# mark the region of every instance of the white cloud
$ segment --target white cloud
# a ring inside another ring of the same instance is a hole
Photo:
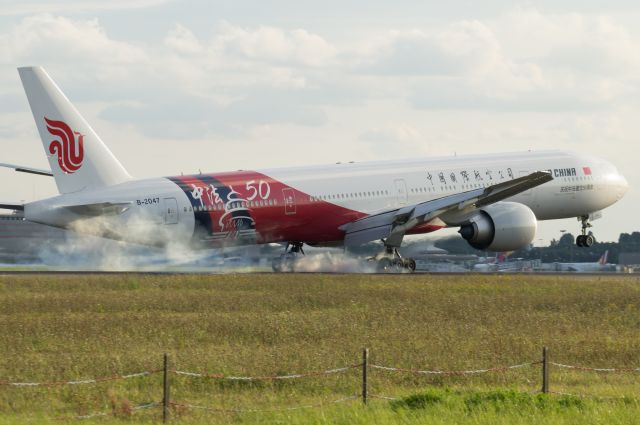
[[[64,17],[43,14],[25,18],[9,31],[0,35],[0,63],[11,66],[37,64],[49,65],[54,68],[61,65],[65,75],[81,76],[82,80],[96,77],[100,80],[128,77],[132,69],[148,66],[148,59],[145,50],[132,44],[113,40],[109,37],[96,19],[84,20],[74,20]]]
[[[24,15],[28,15],[44,13],[56,13],[58,14],[68,12],[74,13],[87,12],[94,12],[106,10],[111,10],[134,9],[151,7],[166,3],[174,0],[127,0],[93,1],[89,0],[77,1],[50,1],[46,2],[27,0],[21,0],[17,2],[13,0],[0,0],[0,16]]]
[[[537,65],[529,62],[515,61],[506,55],[500,42],[491,28],[479,21],[464,21],[453,25],[445,31],[438,35],[439,40],[449,54],[460,61],[465,70],[465,74],[477,92],[481,93],[488,97],[501,98],[510,98],[524,92],[529,92],[538,88],[542,83],[542,73]]]
[[[534,63],[512,60],[504,53],[500,43],[491,29],[486,25],[477,21],[463,21],[451,25],[442,30],[428,32],[416,29],[407,31],[391,32],[377,47],[369,48],[369,54],[361,68],[365,72],[379,73],[390,76],[408,76],[413,77],[411,81],[440,81],[443,77],[455,86],[462,87],[474,94],[489,98],[507,99],[538,89],[543,83],[542,70]]]
[[[385,36],[375,41],[375,44],[364,49],[365,54],[360,57],[361,63],[357,66],[357,70],[367,73],[391,76],[394,75],[421,76],[458,74],[464,70],[461,63],[449,55],[445,47],[433,35],[417,29],[405,31],[392,31]]]
[[[637,43],[629,29],[620,24],[610,17],[605,15],[593,15],[573,13],[559,14],[545,14],[533,8],[517,8],[497,19],[493,25],[500,39],[511,54],[517,57],[540,58],[547,56],[555,49],[570,49],[578,47],[594,49],[606,54],[608,59],[615,58],[626,59],[633,58],[633,62],[637,64],[638,53],[633,51],[633,47]]]
[[[170,49],[179,53],[186,54],[197,54],[202,52],[203,48],[200,42],[193,32],[181,24],[177,24],[169,31],[164,40],[164,44]]]
[[[423,137],[418,130],[407,124],[403,124],[393,127],[375,128],[364,132],[360,137],[363,140],[372,142],[395,143],[414,143],[424,141]]]
[[[214,46],[229,56],[237,56],[251,60],[264,61],[269,63],[314,66],[328,65],[336,55],[336,49],[319,35],[313,34],[303,29],[285,30],[279,28],[264,26],[253,29],[246,29],[224,23],[214,38]]]
[[[223,23],[207,38],[200,38],[185,24],[175,24],[158,44],[114,40],[97,19],[79,20],[45,14],[25,18],[0,36],[0,61],[6,64],[41,63],[80,86],[93,83],[92,91],[100,93],[95,81],[117,85],[108,89],[112,96],[129,96],[123,100],[157,103],[160,94],[179,109],[181,100],[193,104],[193,97],[208,99],[211,108],[244,104],[257,115],[261,108],[248,106],[247,98],[259,102],[258,93],[273,95],[280,111],[291,111],[319,101],[324,105],[357,104],[374,98],[407,99],[410,105],[420,108],[515,110],[579,110],[592,109],[636,98],[637,82],[633,76],[615,74],[603,76],[598,68],[585,59],[579,67],[566,66],[555,56],[560,50],[574,47],[573,52],[604,52],[605,57],[618,58],[631,66],[638,42],[609,18],[590,18],[574,15],[544,15],[532,9],[519,9],[493,21],[472,20],[453,22],[441,27],[386,32],[380,35],[337,47],[320,35],[301,29],[287,29],[265,26],[246,28]],[[521,49],[514,48],[512,35],[523,43]],[[321,122],[307,118],[314,115],[297,114],[304,118],[301,122]],[[358,87],[348,93],[341,93],[336,88]],[[541,41],[527,43],[525,33]],[[552,34],[551,41],[543,35],[547,32]],[[564,61],[572,62],[568,55],[563,55]]]
[[[440,27],[387,32],[385,36],[372,37],[375,41],[367,45],[355,71],[367,75],[385,77],[384,86],[393,86],[400,79],[405,81],[396,92],[408,97],[412,105],[422,108],[488,109],[496,111],[543,111],[603,109],[637,102],[640,70],[640,40],[625,27],[610,17],[570,13],[564,14],[544,14],[532,8],[520,8],[491,20],[469,20],[452,22]]]
[[[640,72],[640,40],[631,30],[607,15],[567,14],[544,14],[532,8],[518,8],[498,19],[495,24],[496,32],[508,54],[517,60],[523,58],[535,62],[544,69],[548,87],[558,91],[566,90],[573,91],[598,102],[622,101],[636,96]]]

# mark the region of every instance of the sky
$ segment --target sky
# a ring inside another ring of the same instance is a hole
[[[598,241],[617,240],[619,233],[640,229],[632,212],[640,200],[640,148],[636,140],[640,130],[640,3],[628,1],[449,1],[272,1],[166,0],[0,1],[0,162],[49,168],[16,68],[36,64],[45,68],[132,175],[142,177],[312,164],[515,151],[558,149],[584,152],[610,160],[626,177],[631,187],[624,200],[606,210],[593,229]],[[29,201],[58,194],[52,180],[0,169],[0,201]],[[561,231],[580,232],[577,219],[539,223],[536,246],[560,237]]]

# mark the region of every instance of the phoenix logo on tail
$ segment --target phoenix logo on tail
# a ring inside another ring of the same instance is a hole
[[[54,155],[57,155],[59,167],[67,174],[71,174],[77,171],[81,167],[84,156],[83,142],[84,144],[84,135],[78,132],[74,132],[65,122],[61,121],[51,120],[45,117],[47,125],[47,129],[51,135],[59,137],[59,140],[52,140],[49,146],[49,152]]]

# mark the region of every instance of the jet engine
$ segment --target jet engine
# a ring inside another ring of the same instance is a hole
[[[473,248],[498,252],[515,250],[525,247],[533,241],[537,228],[537,220],[531,209],[522,204],[514,202],[501,202],[480,208],[470,219],[468,223],[462,225],[459,232],[462,236]]]

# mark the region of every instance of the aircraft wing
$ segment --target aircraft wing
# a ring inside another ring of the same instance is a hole
[[[47,176],[53,176],[52,172],[49,170],[35,168],[22,166],[11,164],[4,163],[0,163],[0,167],[8,168],[13,169],[18,172],[22,172],[32,174]]]
[[[406,232],[419,225],[430,221],[446,213],[457,211],[470,213],[477,208],[498,202],[553,180],[551,173],[544,171],[537,171],[525,176],[484,188],[467,191],[420,203],[374,214],[352,222],[341,227],[345,232],[345,247],[357,246],[375,240],[385,239],[385,243],[389,246],[399,247]]]

